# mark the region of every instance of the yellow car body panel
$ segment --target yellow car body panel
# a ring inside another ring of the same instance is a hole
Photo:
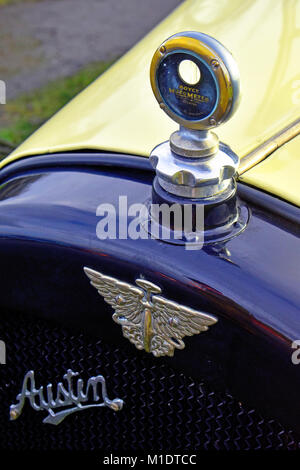
[[[232,119],[217,130],[220,139],[227,144],[242,158],[299,117],[300,85],[299,63],[300,49],[300,1],[294,0],[187,0],[105,73],[51,119],[1,163],[0,167],[19,158],[31,155],[88,149],[134,154],[147,157],[154,146],[167,139],[177,126],[160,110],[151,90],[149,72],[152,55],[160,43],[172,34],[187,30],[197,30],[213,36],[225,45],[233,54],[238,64],[241,76],[242,96],[241,104]],[[281,150],[268,157],[267,162],[262,163],[242,176],[243,180],[268,191],[272,188],[273,193],[294,203],[300,200],[297,186],[289,176],[294,170],[299,144],[298,138],[293,145],[295,152],[284,152],[285,157],[279,157]],[[278,179],[278,159],[284,158],[285,170]]]

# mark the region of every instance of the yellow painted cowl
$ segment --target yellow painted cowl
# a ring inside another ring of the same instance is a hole
[[[31,155],[86,149],[94,149],[148,156],[154,146],[168,138],[177,127],[160,109],[152,93],[149,78],[149,69],[153,53],[160,43],[168,37],[180,31],[197,30],[213,36],[230,50],[238,63],[241,75],[242,99],[239,109],[231,120],[218,129],[219,138],[227,144],[242,158],[259,147],[266,141],[299,118],[300,90],[300,74],[298,58],[300,54],[300,2],[295,0],[192,0],[187,0],[111,68],[51,119],[0,164],[2,167],[13,160]],[[284,145],[264,161],[242,175],[241,179],[248,183],[273,193],[295,204],[300,204],[300,194],[298,182],[300,142],[298,138],[293,141],[287,152]]]

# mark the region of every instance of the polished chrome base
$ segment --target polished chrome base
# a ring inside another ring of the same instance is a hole
[[[150,162],[155,169],[157,174],[160,186],[166,191],[176,196],[187,198],[198,198],[219,197],[223,200],[222,193],[228,189],[231,179],[236,173],[239,162],[238,156],[228,148],[219,144],[215,135],[204,131],[192,131],[182,129],[172,135],[170,141],[165,142],[155,147],[150,156]],[[188,140],[192,133],[195,139]],[[175,147],[177,153],[174,152]]]

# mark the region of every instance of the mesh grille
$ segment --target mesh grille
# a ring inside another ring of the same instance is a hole
[[[175,371],[158,360],[134,350],[129,354],[102,341],[71,332],[43,321],[5,314],[1,315],[0,338],[5,340],[7,349],[7,366],[1,366],[0,385],[0,448],[13,449],[58,450],[62,449],[83,450],[120,450],[143,451],[148,450],[243,449],[295,449],[298,445],[292,433],[283,429],[282,425],[271,419],[263,419],[256,411],[243,407],[227,393],[214,392],[204,384]],[[69,416],[58,426],[41,423],[48,413],[33,411],[27,400],[19,420],[10,423],[8,417],[9,405],[16,402],[16,395],[20,392],[24,374],[31,369],[35,370],[36,386],[54,384],[61,380],[68,368],[78,372],[85,381],[92,375],[101,374],[106,378],[109,398],[122,398],[125,402],[123,410],[116,413],[107,408],[86,410]]]

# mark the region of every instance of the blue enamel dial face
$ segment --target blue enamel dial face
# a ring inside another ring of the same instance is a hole
[[[159,90],[165,104],[168,108],[180,118],[189,121],[200,121],[207,118],[214,110],[218,99],[218,91],[215,79],[213,73],[209,68],[206,63],[190,53],[179,52],[175,52],[168,55],[161,61],[157,70],[156,79]],[[179,71],[180,64],[186,60],[194,62],[197,66],[200,72],[200,77],[199,82],[192,85],[184,81],[181,77]]]

